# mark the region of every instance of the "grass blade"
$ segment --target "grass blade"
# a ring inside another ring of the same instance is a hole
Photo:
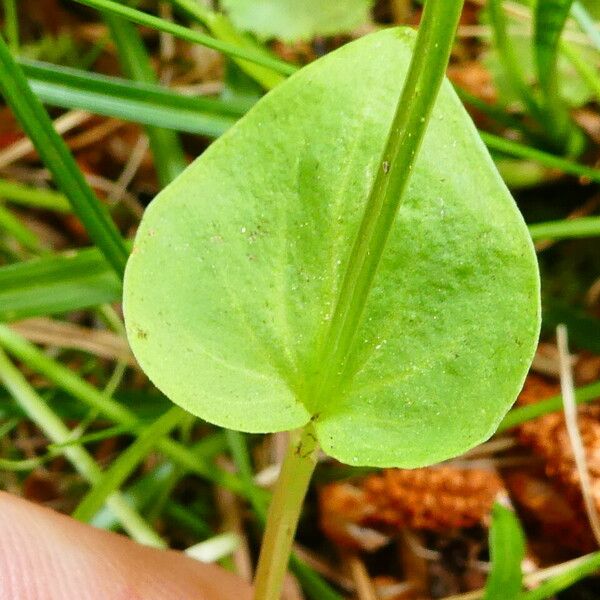
[[[498,428],[497,433],[505,431],[528,421],[553,412],[561,411],[563,406],[561,394],[551,398],[529,405],[513,408],[505,417]],[[584,403],[593,401],[600,397],[600,381],[580,388],[575,391],[577,403]]]
[[[15,53],[19,51],[19,30],[17,6],[17,0],[3,0],[4,14],[4,31],[10,50]]]
[[[574,0],[538,0],[535,7],[534,20],[534,48],[538,80],[548,102],[552,96],[557,93],[557,85],[556,68],[558,56],[559,41]]]
[[[187,96],[156,85],[128,81],[123,79],[88,73],[74,69],[37,62],[21,60],[21,64],[33,90],[44,103],[65,108],[80,108],[94,113],[134,122],[213,137],[217,137],[232,125],[246,110],[249,106],[208,98]]]
[[[65,213],[71,212],[71,207],[66,197],[61,193],[46,189],[36,188],[19,183],[4,180],[0,180],[0,197],[13,203],[29,207],[45,209]]]
[[[135,442],[123,452],[119,456],[103,474],[77,507],[72,516],[77,519],[88,523],[100,509],[108,497],[120,488],[133,471],[152,449],[156,443],[178,425],[185,416],[185,412],[178,407],[173,407],[158,419],[140,432]]]
[[[206,27],[216,38],[234,45],[265,54],[269,56],[268,51],[252,38],[237,31],[228,18],[223,14],[212,11],[194,0],[169,0],[172,5]],[[271,89],[285,79],[281,74],[273,70],[246,60],[234,59],[240,68],[257,82],[267,89]]]
[[[156,83],[156,76],[150,64],[149,58],[140,36],[135,26],[129,22],[110,13],[105,13],[104,18],[109,28],[112,40],[116,44],[121,65],[127,76],[134,80],[152,84]],[[179,140],[175,132],[147,125],[146,129],[160,185],[164,187],[183,171],[186,165],[186,160]]]
[[[546,581],[535,589],[522,594],[518,600],[542,600],[553,597],[557,593],[566,589],[582,579],[593,574],[600,569],[600,552],[596,552],[572,561],[576,563],[570,568]]]
[[[10,361],[4,352],[0,350],[0,378],[31,420],[53,441],[58,443],[66,441],[70,436],[70,431],[31,387],[17,368]],[[124,500],[119,494],[113,494],[108,500],[109,506],[131,536],[142,543],[157,546],[164,546],[164,542],[149,526]],[[100,480],[100,470],[90,455],[81,446],[69,446],[62,451],[82,476],[93,485]]]
[[[39,253],[44,251],[37,235],[35,234],[23,224],[21,220],[16,217],[12,212],[5,207],[3,203],[0,203],[0,230],[3,229],[6,231],[26,249],[34,253]]]
[[[600,52],[600,31],[597,29],[596,24],[586,8],[579,0],[575,0],[572,5],[571,10],[571,14],[578,24],[581,29],[585,32],[595,48]]]
[[[600,236],[600,217],[595,216],[566,220],[560,220],[533,224],[528,227],[533,240],[550,239],[561,239],[582,238]]]
[[[121,283],[97,248],[74,252],[46,256],[28,261],[0,267],[0,321],[11,321],[36,316],[58,314],[116,301],[121,297]]]
[[[589,179],[589,180],[597,183],[600,182],[600,169],[598,169],[577,163],[571,160],[559,157],[553,154],[529,147],[519,143],[483,131],[479,131],[481,138],[490,150],[496,151],[508,155],[520,158],[531,160],[549,168],[560,170],[567,174]]]
[[[521,565],[525,552],[525,539],[519,522],[513,511],[506,508],[497,502],[493,509],[493,520],[490,535],[490,549],[492,568],[486,584],[484,600],[495,600],[516,599],[522,590],[522,574]]]
[[[294,66],[253,49],[245,48],[223,41],[214,38],[201,32],[195,31],[163,19],[110,0],[74,0],[79,3],[99,10],[111,12],[137,24],[142,25],[171,34],[181,39],[206,46],[232,57],[246,60],[263,66],[285,75],[291,74],[296,70]]]
[[[534,50],[538,80],[543,96],[544,103],[549,116],[546,124],[551,127],[550,133],[557,139],[566,139],[569,127],[569,115],[561,100],[558,85],[558,78],[557,67],[559,43],[573,0],[538,0],[535,7],[534,18]]]
[[[543,118],[536,99],[526,83],[519,59],[513,47],[507,31],[505,15],[501,0],[490,0],[487,4],[490,21],[492,26],[495,44],[501,59],[501,63],[505,71],[510,84],[515,92],[521,99],[528,110],[536,119],[543,123]]]
[[[39,100],[32,91],[20,67],[15,63],[5,42],[0,37],[0,87],[7,101],[24,130],[35,145],[41,158],[52,173],[57,184],[69,199],[74,211],[83,223],[90,237],[102,252],[117,274],[122,277],[128,255],[128,251],[122,238],[104,206],[100,202],[85,180],[73,157],[62,139],[56,132],[48,115]]]

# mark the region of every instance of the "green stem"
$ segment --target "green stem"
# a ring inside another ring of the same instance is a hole
[[[353,246],[337,304],[319,361],[324,367],[318,379],[312,396],[317,407],[339,383],[348,352],[358,327],[371,286],[401,200],[410,178],[447,65],[464,0],[427,0],[405,84],[401,93],[376,178],[370,193],[361,225]]]
[[[39,100],[30,87],[21,69],[15,62],[4,40],[0,36],[0,87],[15,116],[35,146],[42,160],[51,172],[57,184],[69,199],[74,211],[81,220],[91,238],[120,277],[123,275],[128,254],[124,241],[104,206],[98,199],[88,184],[63,139],[57,134],[47,113]]]
[[[282,465],[269,510],[254,585],[254,600],[279,600],[294,537],[302,506],[317,459],[318,444],[310,423],[299,433],[293,433],[287,453]]]

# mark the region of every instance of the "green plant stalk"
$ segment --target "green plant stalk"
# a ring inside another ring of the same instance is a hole
[[[139,33],[135,26],[128,21],[106,11],[103,16],[109,28],[112,39],[117,47],[120,63],[126,75],[135,81],[140,81],[146,83],[155,84],[157,79],[150,63],[149,58]],[[146,129],[160,185],[164,187],[185,169],[187,163],[180,141],[174,131],[148,126]]]
[[[311,402],[315,402],[316,411],[337,386],[342,375],[348,351],[358,327],[373,280],[404,192],[407,186],[436,99],[445,74],[464,0],[427,0],[425,7],[406,81],[399,99],[387,141],[359,230],[353,246],[337,304],[319,361],[324,367],[319,374]]]
[[[31,387],[20,372],[10,361],[4,352],[0,349],[0,377],[11,394],[31,420],[53,441],[59,443],[67,440],[70,435],[70,431]],[[107,503],[129,534],[138,541],[145,544],[161,547],[165,545],[163,541],[149,526],[128,504],[120,494],[113,494],[107,499]],[[73,446],[64,449],[63,453],[69,460],[80,474],[93,485],[99,481],[101,473],[97,465],[88,453],[81,446]]]
[[[124,451],[119,456],[103,474],[73,512],[72,516],[80,521],[89,522],[100,509],[108,497],[120,488],[133,471],[157,443],[161,439],[171,432],[182,420],[186,414],[180,407],[173,407],[158,419],[140,432],[135,442]]]
[[[559,220],[529,225],[529,230],[533,240],[550,239],[561,239],[580,238],[600,236],[600,217],[596,216],[584,217],[568,220]]]
[[[103,11],[108,11],[125,18],[129,21],[171,34],[179,38],[193,43],[197,43],[221,52],[229,56],[250,61],[268,68],[285,75],[292,74],[297,68],[293,66],[256,50],[240,47],[230,43],[216,39],[208,35],[190,29],[110,0],[73,0],[79,3]]]
[[[359,321],[402,196],[406,187],[445,73],[463,4],[462,0],[429,0],[426,4],[405,85],[400,96],[378,172],[367,202],[365,213],[354,245],[337,304],[320,361],[325,366],[313,391],[314,402],[322,401],[336,385]],[[310,424],[303,429],[299,440],[294,439],[291,443],[279,477],[270,508],[255,581],[255,600],[278,600],[280,593],[302,504],[316,461],[317,443]]]
[[[254,583],[254,600],[279,600],[294,537],[302,506],[317,461],[318,445],[311,423],[299,432],[293,432],[285,459],[282,465],[281,470],[270,506]]]
[[[578,581],[600,570],[600,552],[596,552],[577,559],[577,564],[565,571],[547,580],[535,589],[524,593],[519,598],[519,600],[544,600],[553,596],[557,593],[568,588]]]
[[[122,278],[128,255],[128,251],[122,238],[104,206],[99,201],[89,186],[65,143],[56,132],[46,111],[29,86],[23,72],[15,62],[4,40],[0,36],[0,87],[7,102],[23,128],[35,146],[42,160],[52,173],[57,184],[67,196],[75,212],[84,225],[90,237],[103,253],[111,266]]]

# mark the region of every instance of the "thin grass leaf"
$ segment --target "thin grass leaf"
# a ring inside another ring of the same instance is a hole
[[[107,396],[59,362],[49,357],[8,327],[0,324],[0,343],[9,353],[25,363],[34,371],[42,374],[57,386],[88,406],[95,409],[115,422],[135,428],[139,423],[135,413],[124,405]],[[199,460],[197,456],[184,446],[168,439],[161,439],[158,445],[159,449],[175,462],[189,471],[225,487],[236,493],[244,495],[245,487],[236,476]]]
[[[186,416],[184,411],[174,406],[153,423],[140,432],[135,442],[124,451],[118,457],[102,475],[78,506],[71,516],[77,519],[86,522],[90,521],[102,506],[108,497],[119,489],[139,464],[148,454],[161,438],[169,434],[182,420]]]
[[[595,48],[600,52],[600,30],[597,29],[597,25],[585,6],[579,0],[575,0],[572,5],[571,10],[571,14],[581,29],[581,30],[585,32]]]
[[[249,36],[239,32],[225,15],[208,9],[205,5],[194,0],[168,0],[172,5],[181,12],[207,27],[214,37],[225,42],[273,57],[266,48]],[[250,61],[233,58],[234,62],[247,74],[266,89],[272,89],[286,78],[282,74],[272,69],[262,66]]]
[[[574,45],[561,41],[561,49],[562,53],[571,63],[580,76],[586,83],[596,96],[596,100],[600,102],[600,79],[595,65],[589,63],[578,51]]]
[[[479,131],[480,136],[490,150],[502,153],[507,155],[534,161],[546,167],[559,170],[567,174],[589,179],[589,180],[597,183],[600,182],[600,169],[595,168],[580,164],[568,159],[559,157],[553,154],[524,145],[484,131]]]
[[[17,6],[17,0],[3,0],[4,16],[4,34],[7,40],[9,48],[15,53],[19,51],[19,28]]]
[[[533,404],[514,408],[508,413],[501,423],[497,430],[497,434],[517,426],[528,421],[553,412],[561,411],[563,406],[561,394],[551,398],[537,402]],[[585,403],[593,401],[600,397],[600,382],[595,383],[575,389],[576,399],[577,403]]]
[[[487,4],[488,12],[493,31],[494,41],[510,84],[514,91],[521,99],[525,106],[534,117],[542,122],[545,121],[540,110],[536,99],[533,95],[529,86],[526,81],[517,55],[514,49],[507,31],[506,18],[502,4],[502,0],[490,0]]]
[[[13,203],[28,207],[35,208],[45,209],[63,213],[67,213],[72,211],[71,206],[64,195],[56,191],[28,186],[21,183],[3,180],[0,180],[0,197]]]
[[[569,117],[565,106],[562,102],[559,94],[557,66],[559,43],[573,0],[537,0],[534,13],[534,35],[533,40],[537,74],[545,105],[550,117],[547,121],[553,135],[557,138],[568,136]]]
[[[124,241],[105,208],[100,202],[86,181],[64,141],[56,132],[48,115],[39,100],[30,88],[22,71],[15,62],[4,40],[0,38],[0,87],[7,102],[25,131],[34,144],[42,160],[52,173],[57,184],[69,199],[74,211],[83,223],[90,237],[105,256],[107,260],[120,277],[123,275],[128,254]]]
[[[18,369],[8,358],[4,352],[0,350],[0,378],[31,420],[53,441],[59,443],[68,439],[70,435],[70,431],[29,384]],[[123,526],[134,539],[146,544],[160,547],[165,545],[162,539],[150,527],[126,502],[120,494],[113,494],[107,501],[111,509],[118,517]],[[72,446],[64,449],[63,453],[81,475],[93,485],[100,480],[100,470],[90,455],[81,446]]]
[[[591,216],[568,220],[560,220],[533,224],[529,225],[529,230],[533,240],[551,239],[556,240],[560,239],[583,238],[600,236],[600,216]]]
[[[600,569],[600,552],[595,552],[576,560],[574,565],[570,568],[559,574],[549,579],[533,590],[523,593],[518,600],[543,600],[554,597],[557,593],[562,591],[588,576],[592,575]]]
[[[485,587],[484,600],[501,600],[516,599],[522,590],[522,574],[521,565],[525,552],[525,537],[515,513],[496,502],[493,508],[493,519],[490,534],[490,549],[492,568]]]
[[[129,426],[123,425],[116,425],[102,430],[87,434],[59,443],[55,443],[48,446],[49,450],[54,450],[73,445],[82,445],[103,440],[136,431]]]
[[[26,249],[36,253],[43,252],[43,248],[37,235],[27,227],[9,210],[0,202],[0,231],[4,230],[8,233]]]
[[[30,80],[32,87],[45,103],[66,108],[80,108],[101,114],[140,123],[175,129],[179,131],[217,137],[226,131],[250,108],[251,104],[197,97],[191,97],[155,86],[99,75],[47,64],[22,61],[22,65]],[[519,143],[485,132],[480,131],[481,137],[491,150],[497,150],[509,155],[534,161],[545,166],[558,169],[570,174],[589,178],[593,181],[600,182],[600,169],[595,169]]]
[[[197,96],[193,97],[171,91],[161,86],[128,81],[123,79],[84,72],[79,70],[31,61],[20,61],[34,91],[44,103],[64,108],[79,108],[98,114],[143,124],[214,137],[221,136],[249,107],[238,103]]]
[[[228,56],[247,60],[263,66],[285,75],[291,74],[296,70],[294,66],[253,49],[241,47],[182,26],[166,20],[118,3],[111,0],[74,0],[75,2],[103,11],[111,12],[138,24],[171,34],[181,39],[194,43],[200,44],[218,51]]]
[[[28,261],[0,267],[0,321],[6,322],[36,316],[60,314],[116,301],[121,297],[121,282],[97,248],[68,253],[46,256]]]
[[[146,83],[155,84],[157,80],[139,32],[133,24],[126,20],[107,12],[103,15],[110,31],[111,37],[117,48],[120,64],[127,76],[134,80]],[[183,171],[187,164],[181,144],[175,132],[147,125],[146,130],[150,143],[151,150],[160,185],[164,187]]]

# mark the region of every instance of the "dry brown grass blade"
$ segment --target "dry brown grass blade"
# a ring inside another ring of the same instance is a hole
[[[29,154],[35,150],[34,146],[29,138],[23,137],[6,148],[0,153],[0,168],[4,168]],[[74,128],[80,125],[92,117],[90,113],[80,110],[74,110],[66,113],[57,118],[53,123],[55,129],[59,135],[61,135]]]
[[[117,334],[107,331],[92,329],[66,322],[42,317],[29,319],[10,324],[10,327],[30,341],[41,344],[64,348],[82,350],[103,358],[126,362],[129,366],[137,367],[137,363],[134,358],[125,339]]]
[[[578,413],[568,347],[568,335],[566,327],[562,324],[557,327],[557,342],[560,359],[560,377],[566,427],[569,437],[577,470],[585,508],[595,538],[600,546],[600,516],[593,496],[591,479],[588,467],[585,448],[580,434],[577,417]]]

